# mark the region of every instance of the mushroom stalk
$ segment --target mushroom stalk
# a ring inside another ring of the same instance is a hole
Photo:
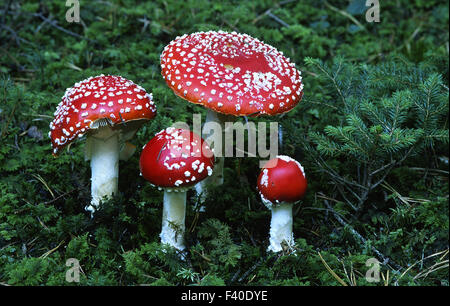
[[[160,235],[161,243],[170,245],[180,250],[184,250],[185,248],[184,242],[185,222],[186,200],[186,191],[170,192],[166,190],[164,192],[163,207],[162,226],[162,230]]]
[[[100,200],[104,197],[109,197],[118,192],[119,159],[119,135],[109,127],[102,127],[93,135],[89,136],[89,153],[91,168],[91,193],[92,199],[90,205],[86,207],[86,210],[91,212],[91,215],[97,208],[98,210]]]
[[[223,177],[224,155],[224,140],[225,120],[230,116],[223,115],[209,109],[207,109],[207,113],[205,123],[203,127],[202,133],[202,137],[206,139],[213,149],[216,148],[214,151],[216,158],[215,168],[212,176],[206,179],[215,185],[219,185],[223,184]],[[217,131],[208,126],[211,122],[217,123],[220,127],[220,132]]]
[[[294,243],[294,239],[292,229],[293,225],[292,220],[292,203],[283,203],[272,207],[272,212],[269,244],[268,251],[278,252],[283,250],[281,243],[284,241],[288,246],[292,246]]]
[[[215,160],[214,171],[211,176],[195,185],[195,187],[197,194],[201,195],[201,202],[203,202],[207,193],[206,185],[210,184],[215,186],[222,185],[224,181],[223,171],[225,158],[224,157],[224,146],[225,138],[224,140],[225,122],[228,120],[235,120],[234,116],[232,116],[221,114],[207,108],[207,113],[205,123],[202,129],[202,136],[214,150]]]

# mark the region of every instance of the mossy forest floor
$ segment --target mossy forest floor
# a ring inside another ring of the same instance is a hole
[[[258,0],[254,1],[161,0],[155,1],[114,0],[80,0],[80,23],[67,23],[65,0],[2,0],[0,4],[0,285],[311,285],[448,285],[449,212],[448,165],[448,59],[449,52],[448,0],[380,1],[380,22],[367,23],[365,0],[337,1]],[[177,121],[192,123],[193,114],[201,114],[204,122],[206,110],[176,97],[161,78],[159,57],[165,45],[181,34],[210,30],[234,31],[248,34],[274,46],[295,62],[303,74],[304,96],[296,108],[282,116],[251,118],[254,122],[279,122],[283,130],[283,143],[279,153],[298,159],[305,168],[309,185],[306,197],[294,207],[295,255],[266,253],[271,212],[264,207],[255,188],[259,170],[259,158],[229,158],[225,161],[225,185],[211,189],[203,213],[194,209],[197,199],[194,191],[188,191],[186,225],[187,259],[182,262],[174,251],[159,245],[163,194],[139,176],[139,155],[142,147],[155,133]],[[48,133],[53,114],[66,88],[88,77],[104,73],[124,76],[152,92],[158,113],[155,119],[144,125],[132,141],[139,150],[127,161],[120,162],[119,195],[104,204],[92,220],[83,207],[90,201],[90,166],[84,159],[84,140],[77,141],[55,159],[52,154]],[[66,260],[76,258],[81,266],[80,283],[66,282]],[[368,282],[366,262],[373,257],[380,262],[380,281]],[[375,174],[372,182],[362,179],[383,166],[389,165]]]

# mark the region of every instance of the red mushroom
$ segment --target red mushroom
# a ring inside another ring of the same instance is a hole
[[[87,134],[86,159],[91,161],[91,193],[92,197],[91,204],[85,208],[92,213],[98,208],[100,200],[117,192],[118,186],[118,162],[120,157],[120,148],[122,144],[126,151],[131,147],[123,142],[132,138],[143,122],[153,118],[156,114],[156,108],[152,99],[152,94],[146,92],[143,88],[120,76],[101,75],[83,80],[67,90],[56,110],[54,119],[50,124],[49,136],[52,142],[53,152],[55,156],[67,145],[77,138]],[[128,151],[123,156],[130,155]]]
[[[162,244],[168,244],[180,250],[185,248],[184,242],[185,222],[186,196],[186,190],[212,174],[214,165],[214,156],[207,143],[198,135],[188,130],[171,127],[157,133],[144,147],[140,157],[140,167],[141,175],[152,184],[158,186],[159,190],[164,189],[163,211],[162,230],[160,236]]]
[[[279,51],[273,47],[246,34],[208,31],[178,37],[167,45],[161,55],[162,75],[169,87],[180,97],[192,103],[200,104],[207,108],[207,115],[202,134],[214,149],[216,143],[222,142],[223,137],[222,133],[214,133],[214,127],[209,122],[220,124],[223,132],[225,115],[244,116],[275,115],[289,111],[299,103],[303,94],[303,88],[301,72],[296,69],[294,64]],[[223,156],[216,163],[216,167],[211,183],[218,184],[223,184]],[[196,190],[200,193],[203,188],[201,183]],[[215,152],[216,156],[221,152]]]
[[[294,243],[294,238],[292,230],[292,207],[295,202],[303,198],[307,188],[307,182],[303,167],[295,160],[287,156],[279,156],[268,161],[262,170],[258,178],[257,185],[261,198],[266,207],[272,211],[269,245],[268,250],[278,252],[282,250],[282,246],[283,240],[290,248]]]

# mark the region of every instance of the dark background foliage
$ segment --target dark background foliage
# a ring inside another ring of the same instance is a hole
[[[0,8],[0,283],[14,285],[65,285],[66,259],[77,258],[82,266],[81,285],[128,285],[141,284],[164,285],[448,285],[449,208],[448,203],[448,1],[402,0],[381,2],[379,24],[365,21],[366,6],[363,0],[339,1],[223,1],[189,0],[184,1],[80,0],[81,23],[69,23],[64,19],[68,8],[62,0],[1,0]],[[92,220],[83,209],[90,197],[90,167],[84,160],[84,142],[79,140],[57,158],[52,157],[48,132],[55,108],[66,88],[87,77],[103,73],[123,75],[152,92],[158,108],[158,116],[140,129],[133,142],[140,148],[158,131],[177,121],[191,122],[193,113],[204,113],[204,109],[177,98],[165,84],[160,74],[159,56],[164,46],[180,34],[209,30],[222,30],[246,33],[278,48],[303,72],[305,88],[303,101],[290,112],[279,117],[250,119],[256,121],[279,121],[283,130],[281,153],[296,158],[305,168],[309,184],[307,196],[294,207],[295,254],[266,254],[270,212],[262,204],[255,189],[259,167],[257,158],[229,158],[226,162],[224,186],[213,189],[207,200],[205,213],[195,210],[196,196],[192,190],[188,194],[187,228],[188,258],[182,262],[173,250],[163,248],[158,243],[162,211],[162,194],[139,176],[138,161],[140,149],[128,161],[120,163],[119,195],[104,204]],[[374,257],[381,261],[382,280],[377,283],[368,283],[365,278],[367,260]]]

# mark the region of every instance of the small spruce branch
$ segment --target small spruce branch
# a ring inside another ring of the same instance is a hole
[[[367,240],[350,225],[342,219],[339,215],[333,208],[326,199],[323,199],[325,205],[332,213],[334,217],[340,224],[346,228],[348,228],[352,234],[353,235],[360,241],[362,245],[367,245]],[[397,270],[399,271],[403,269],[403,268],[392,260],[387,256],[382,253],[377,249],[373,246],[371,246],[371,249],[377,256],[381,260],[383,265],[389,265],[389,264]],[[320,194],[322,196],[326,196],[321,193]]]
[[[372,172],[369,171],[367,177],[366,188],[363,192],[360,198],[359,202],[357,206],[357,213],[360,214],[369,195],[372,190],[373,190],[385,181],[386,177],[389,175],[393,168],[398,166],[402,164],[407,157],[411,154],[416,147],[417,146],[413,145],[409,149],[401,159],[397,161],[394,160]],[[383,170],[384,172],[381,177],[376,181],[373,184],[372,181],[375,175],[381,173]],[[370,170],[370,165],[369,168]]]

